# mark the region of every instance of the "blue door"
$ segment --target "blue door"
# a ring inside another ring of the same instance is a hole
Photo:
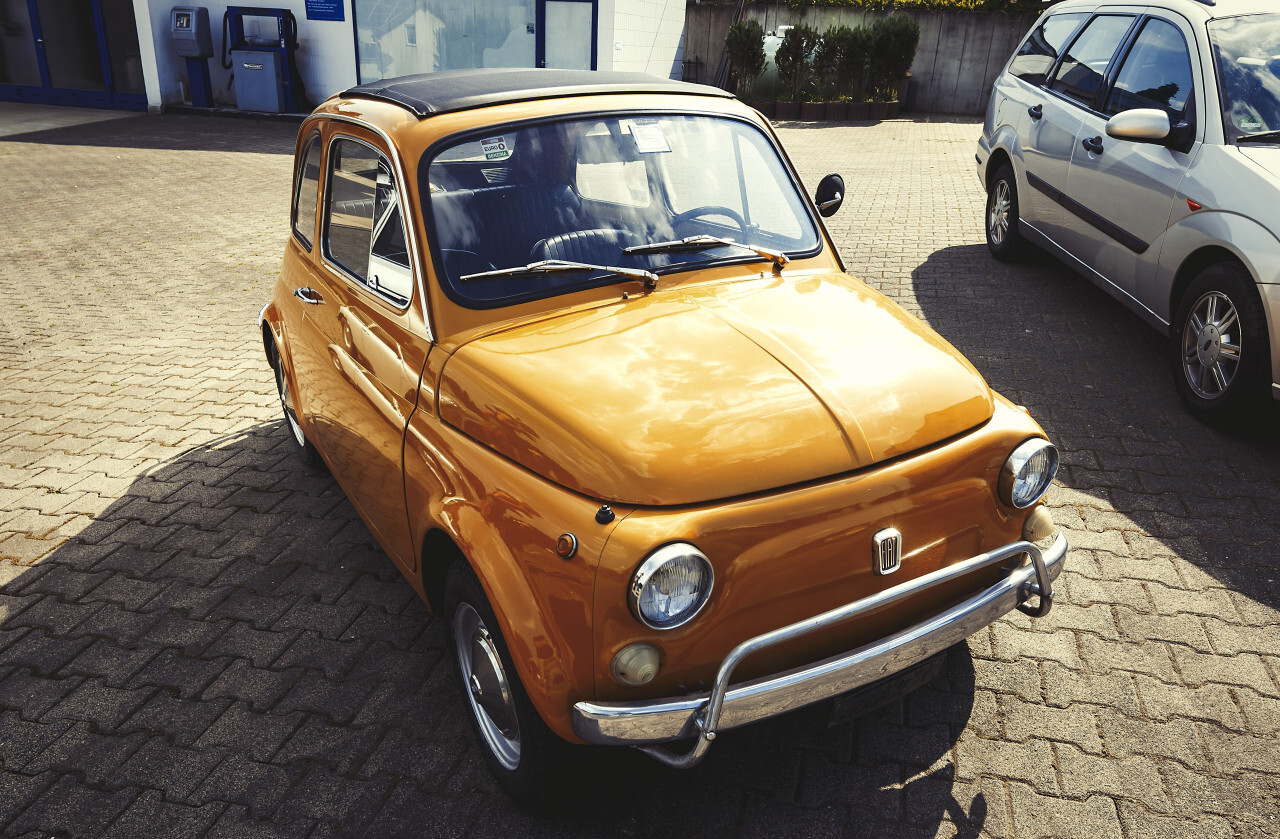
[[[7,24],[0,28],[0,99],[5,100],[119,109],[145,110],[147,104],[132,0],[0,0],[0,17]]]

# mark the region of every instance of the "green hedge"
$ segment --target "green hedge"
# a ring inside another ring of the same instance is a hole
[[[1034,12],[1042,10],[1045,5],[1041,0],[784,0],[785,5],[793,9],[801,9],[807,6],[830,7],[844,7],[864,9],[871,11],[916,9],[935,10],[1013,12]]]

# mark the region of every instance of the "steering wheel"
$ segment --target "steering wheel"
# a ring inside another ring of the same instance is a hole
[[[671,223],[673,230],[677,230],[680,225],[701,217],[712,216],[721,216],[729,218],[737,225],[743,238],[746,237],[748,225],[739,213],[727,207],[716,205],[704,205],[687,210],[677,214],[672,218]]]

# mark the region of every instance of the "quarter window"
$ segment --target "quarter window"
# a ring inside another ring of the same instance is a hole
[[[1154,108],[1166,111],[1175,125],[1183,119],[1192,87],[1192,70],[1186,42],[1180,31],[1169,22],[1158,19],[1149,19],[1123,63],[1105,109],[1108,115],[1135,108]]]
[[[1133,22],[1133,16],[1101,15],[1094,18],[1085,28],[1071,46],[1058,70],[1050,88],[1088,107],[1092,107],[1098,90],[1102,87],[1107,67]]]
[[[413,282],[398,194],[390,166],[380,154],[364,143],[340,138],[331,147],[325,218],[325,255],[359,283],[399,306],[406,306],[412,294]]]
[[[303,156],[303,161],[299,169],[292,218],[293,230],[303,244],[310,251],[316,223],[320,170],[321,144],[319,135],[314,135]]]
[[[1010,65],[1009,72],[1032,85],[1039,86],[1045,83],[1048,73],[1056,62],[1063,47],[1087,15],[1083,13],[1052,15],[1034,30],[1015,55]]]

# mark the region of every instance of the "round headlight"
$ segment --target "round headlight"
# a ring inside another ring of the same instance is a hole
[[[1056,448],[1044,439],[1032,438],[1019,445],[1007,459],[1002,469],[999,481],[1000,496],[1005,503],[1018,509],[1026,508],[1041,498],[1052,482],[1058,468],[1058,453]]]
[[[705,604],[712,589],[713,575],[711,564],[705,555],[695,547],[686,543],[674,543],[658,549],[648,556],[634,574],[628,592],[629,605],[634,616],[648,627],[661,630],[675,628],[691,620]]]

